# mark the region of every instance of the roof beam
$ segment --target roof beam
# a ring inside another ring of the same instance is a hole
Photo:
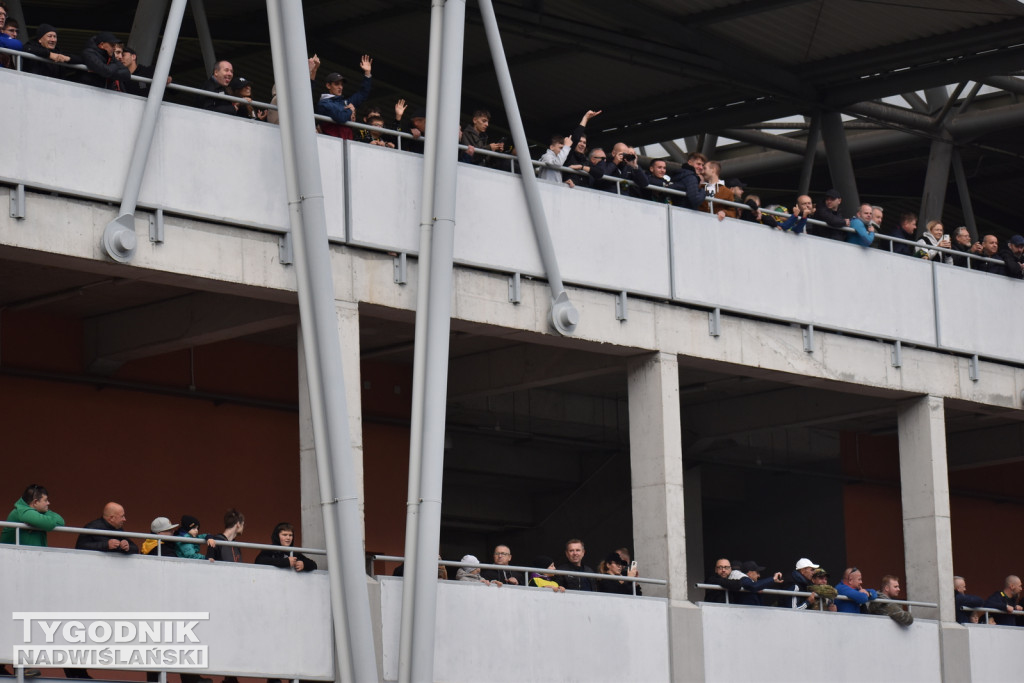
[[[206,293],[197,293],[91,318],[85,321],[84,332],[87,368],[92,372],[107,374],[116,370],[125,362],[283,327],[298,324],[298,309],[293,305]]]
[[[766,12],[778,10],[792,5],[805,4],[813,0],[747,0],[739,3],[718,8],[711,12],[707,11],[702,12],[698,15],[688,16],[683,18],[687,26],[695,28],[728,21],[733,21]]]

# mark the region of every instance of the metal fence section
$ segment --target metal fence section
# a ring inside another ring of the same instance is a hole
[[[730,605],[730,592],[740,592],[751,594],[763,593],[770,595],[776,595],[805,598],[814,595],[814,593],[802,591],[766,588],[755,592],[744,590],[732,591],[717,584],[695,583],[695,587],[706,590],[719,591],[725,591],[725,603]],[[929,608],[938,608],[938,603],[880,598],[875,598],[871,602],[896,604],[906,606],[910,608],[914,606]],[[849,601],[848,597],[841,595],[837,595],[836,600]],[[823,603],[819,601],[819,606]]]

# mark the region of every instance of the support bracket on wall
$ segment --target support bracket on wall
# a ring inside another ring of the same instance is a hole
[[[396,284],[403,285],[407,284],[407,252],[401,252],[393,258],[394,270],[394,281]]]
[[[152,243],[161,244],[164,242],[164,218],[163,209],[157,209],[148,217],[149,223],[149,238]]]
[[[626,321],[628,318],[628,297],[627,292],[624,290],[617,294],[616,299],[616,319],[620,321]]]
[[[977,382],[980,380],[979,369],[979,358],[977,354],[973,354],[969,360],[969,377],[973,382]]]
[[[521,303],[521,274],[517,272],[511,274],[509,277],[509,301],[514,304],[518,304]]]
[[[900,340],[894,340],[891,353],[891,363],[893,367],[898,368],[902,367],[902,346]]]
[[[290,232],[287,232],[279,236],[279,260],[282,265],[291,265],[294,261],[293,244],[292,237]]]
[[[804,350],[806,353],[813,354],[814,350],[814,325],[808,325],[803,328],[803,340]]]
[[[17,219],[24,219],[26,215],[25,196],[25,184],[19,184],[10,189],[10,217]]]
[[[709,313],[709,335],[713,337],[719,337],[721,334],[721,312],[719,308],[713,308]]]

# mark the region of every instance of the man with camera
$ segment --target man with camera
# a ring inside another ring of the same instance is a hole
[[[609,192],[615,192],[619,181],[624,179],[632,181],[635,185],[629,187],[620,193],[637,197],[641,196],[640,191],[649,185],[647,175],[638,167],[636,151],[624,143],[620,142],[615,144],[610,157],[591,167],[590,173],[595,188]]]

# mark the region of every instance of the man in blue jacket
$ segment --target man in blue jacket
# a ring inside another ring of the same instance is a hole
[[[739,580],[742,591],[732,594],[735,598],[735,603],[758,606],[762,605],[760,591],[773,586],[781,587],[783,577],[781,572],[777,572],[773,575],[762,579],[759,574],[767,569],[754,561],[745,561],[741,566],[741,571],[747,575]]]
[[[360,67],[365,74],[359,91],[347,98],[342,95],[346,79],[340,74],[335,72],[328,75],[325,80],[325,86],[328,92],[321,96],[315,107],[315,114],[329,116],[334,123],[320,123],[321,131],[325,134],[346,139],[353,139],[352,129],[344,125],[348,122],[354,121],[356,108],[364,102],[370,93],[372,81],[372,60],[369,55],[363,55],[360,62]]]
[[[858,568],[854,567],[847,570],[848,577],[835,586],[839,596],[845,596],[848,600],[836,600],[837,612],[851,613],[855,614],[860,613],[862,606],[877,598],[877,592],[872,589],[862,589],[863,580],[862,573]]]

